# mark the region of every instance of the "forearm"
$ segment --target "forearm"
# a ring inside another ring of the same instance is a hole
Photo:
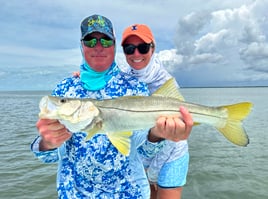
[[[41,141],[39,143],[39,151],[47,151],[56,149],[56,148],[52,146],[48,143],[43,140],[42,138]]]
[[[46,163],[53,163],[58,161],[59,159],[58,149],[48,150],[44,151],[40,150],[40,143],[42,140],[40,136],[39,136],[32,142],[31,146],[31,150],[35,155],[35,156],[43,162]]]
[[[150,129],[148,133],[148,141],[153,143],[160,142],[164,140],[165,139],[158,136],[154,133],[154,127]]]
[[[138,148],[137,149],[139,154],[146,158],[149,158],[154,156],[162,149],[165,144],[165,140],[164,140],[161,138],[155,137],[154,134],[151,134],[149,129],[146,130],[136,131],[135,131],[134,135],[136,138],[137,143],[141,143],[142,144],[137,144]]]

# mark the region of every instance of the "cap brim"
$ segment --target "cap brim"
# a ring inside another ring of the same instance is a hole
[[[82,38],[81,36],[81,40],[83,40],[86,36],[95,32],[98,32],[104,34],[110,38],[110,39],[115,40],[114,36],[106,32],[98,30],[93,30],[95,31],[88,32],[84,35],[83,36]]]

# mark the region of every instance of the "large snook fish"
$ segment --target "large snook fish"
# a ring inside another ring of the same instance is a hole
[[[43,97],[40,102],[40,111],[39,118],[57,119],[71,131],[74,132],[84,131],[88,133],[87,139],[89,139],[97,133],[106,134],[114,146],[124,155],[128,155],[130,148],[130,142],[129,138],[134,130],[149,128],[154,126],[156,120],[159,116],[180,115],[178,107],[183,106],[187,108],[191,114],[195,124],[207,124],[213,126],[227,138],[231,142],[240,146],[246,146],[249,142],[248,137],[242,125],[242,121],[250,112],[252,105],[250,102],[243,102],[236,104],[215,107],[205,106],[197,104],[185,102],[183,98],[180,94],[174,83],[174,79],[170,79],[151,96],[131,96],[119,97],[115,99],[100,100],[86,99],[63,98],[48,96]]]

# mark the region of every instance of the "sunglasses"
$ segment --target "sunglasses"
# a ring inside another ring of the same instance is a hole
[[[99,38],[91,37],[87,37],[84,39],[83,40],[84,45],[90,48],[93,48],[98,44],[96,43],[100,42],[101,46],[105,48],[106,48],[110,47],[114,45],[114,40],[113,40],[108,37]]]
[[[153,44],[151,43],[147,44],[149,43],[142,43],[136,46],[132,44],[124,44],[123,46],[123,50],[125,54],[129,55],[134,54],[136,48],[137,48],[140,54],[147,54],[149,51],[150,47],[153,47]]]

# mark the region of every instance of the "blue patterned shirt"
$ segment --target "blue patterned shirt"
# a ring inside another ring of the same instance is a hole
[[[58,162],[57,189],[59,198],[65,199],[69,198],[76,199],[82,199],[86,198],[95,199],[102,199],[143,198],[150,198],[150,191],[148,182],[140,156],[153,157],[162,147],[164,142],[156,143],[152,143],[147,140],[148,130],[134,131],[131,137],[131,150],[129,156],[125,156],[118,152],[118,151],[104,134],[97,134],[89,140],[85,141],[86,133],[82,132],[73,133],[72,137],[60,147],[54,150],[46,151],[38,151],[40,136],[32,143],[31,148],[35,155],[41,160],[46,163],[51,163]],[[136,78],[118,71],[112,71],[112,77],[103,89],[96,91],[91,91],[84,89],[80,78],[73,77],[64,79],[56,88],[51,94],[55,96],[79,98],[109,99],[127,95],[150,95],[146,85],[139,82]]]

